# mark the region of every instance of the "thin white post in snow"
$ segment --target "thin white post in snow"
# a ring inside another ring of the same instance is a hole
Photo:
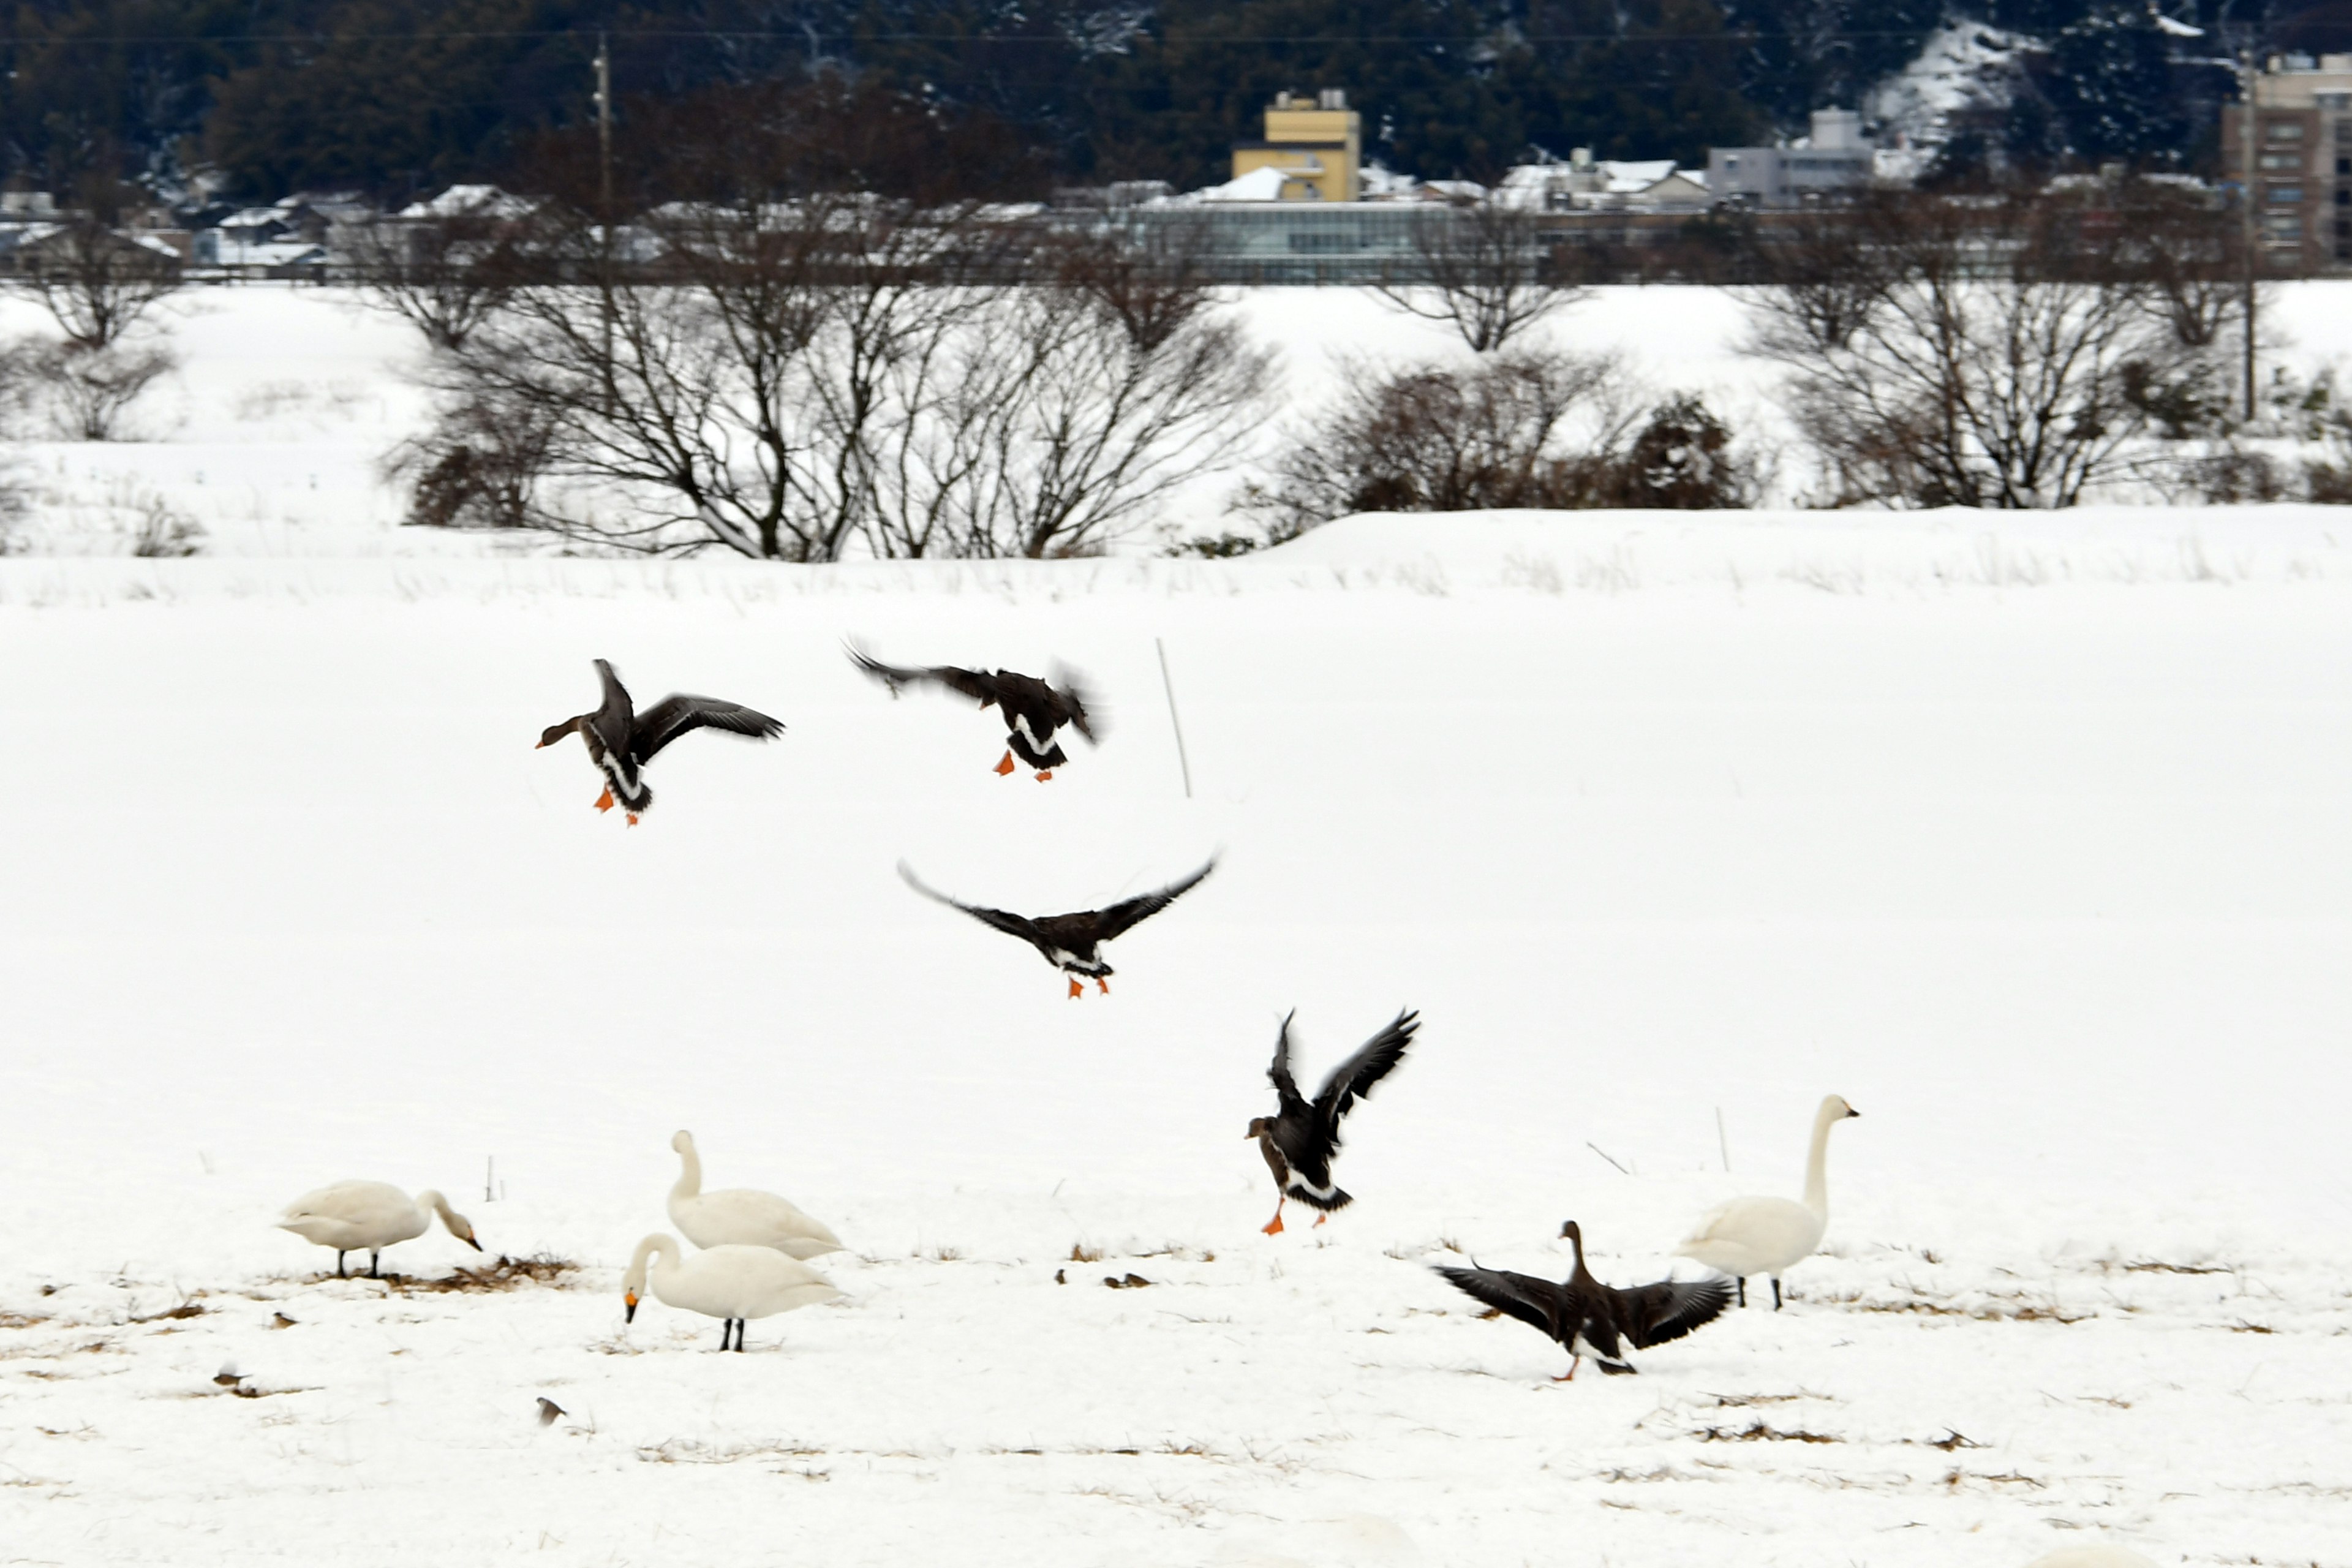
[[[1163,640],[1155,636],[1155,643],[1163,677],[1163,684],[1171,713],[1171,724],[1182,773],[1185,796],[1189,800],[1192,795],[1188,759]]]
[[[1730,1170],[1727,1150],[1727,1138],[1726,1134],[1724,1118],[1719,1106],[1714,1109],[1717,1126],[1719,1148],[1724,1170],[1727,1174]]]
[[[495,1202],[495,1155],[488,1156],[486,1167],[485,1203]]]

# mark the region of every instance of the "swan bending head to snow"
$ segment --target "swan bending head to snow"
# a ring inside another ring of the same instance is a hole
[[[289,1204],[277,1226],[338,1252],[337,1277],[346,1277],[345,1254],[361,1249],[371,1251],[370,1278],[376,1278],[382,1248],[422,1236],[436,1213],[450,1234],[479,1252],[481,1248],[469,1220],[453,1211],[441,1193],[428,1188],[413,1197],[388,1183],[347,1180],[313,1191]]]
[[[674,1237],[655,1232],[639,1242],[624,1279],[625,1322],[631,1322],[646,1289],[665,1304],[722,1319],[722,1350],[742,1351],[743,1322],[837,1299],[843,1294],[814,1268],[768,1247],[718,1245],[687,1258]]]
[[[1809,1150],[1803,1201],[1776,1196],[1754,1196],[1733,1199],[1709,1214],[1676,1250],[1678,1254],[1738,1280],[1738,1301],[1745,1307],[1745,1279],[1760,1273],[1771,1279],[1776,1311],[1782,1304],[1780,1276],[1789,1268],[1815,1253],[1822,1238],[1828,1219],[1825,1174],[1826,1150],[1830,1129],[1841,1121],[1860,1116],[1840,1095],[1827,1095],[1817,1110]]]
[[[843,1250],[845,1246],[832,1230],[779,1194],[753,1189],[728,1189],[708,1193],[701,1192],[701,1164],[691,1132],[680,1130],[672,1139],[672,1147],[681,1157],[683,1170],[667,1200],[667,1212],[676,1228],[698,1248],[737,1245],[769,1247],[799,1260]]]

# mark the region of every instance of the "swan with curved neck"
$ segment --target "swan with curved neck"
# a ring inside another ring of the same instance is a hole
[[[653,1295],[667,1305],[722,1319],[721,1350],[743,1351],[743,1326],[747,1320],[762,1318],[836,1299],[842,1294],[825,1277],[804,1263],[767,1247],[720,1244],[687,1258],[676,1239],[666,1233],[652,1233],[638,1244],[624,1279],[625,1322],[632,1321],[643,1292],[649,1287]]]
[[[1828,1222],[1825,1163],[1829,1131],[1838,1121],[1860,1116],[1840,1095],[1826,1096],[1817,1110],[1809,1150],[1802,1202],[1772,1195],[1737,1198],[1711,1212],[1676,1251],[1738,1280],[1739,1304],[1745,1306],[1745,1279],[1759,1273],[1770,1277],[1776,1310],[1783,1305],[1780,1277],[1786,1269],[1817,1251]]]
[[[288,1206],[277,1226],[337,1251],[337,1276],[344,1279],[346,1253],[363,1249],[371,1252],[370,1279],[377,1276],[382,1248],[422,1236],[436,1213],[450,1234],[479,1252],[481,1248],[468,1220],[453,1211],[438,1190],[421,1191],[414,1198],[388,1183],[347,1180],[305,1194]]]
[[[708,1193],[701,1192],[702,1171],[697,1146],[690,1132],[681,1130],[672,1139],[672,1147],[682,1158],[681,1174],[668,1195],[667,1211],[677,1229],[699,1248],[738,1245],[769,1247],[799,1260],[845,1249],[836,1234],[779,1194],[753,1189],[728,1189]]]

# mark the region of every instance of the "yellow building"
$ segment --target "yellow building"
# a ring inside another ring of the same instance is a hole
[[[1277,195],[1283,200],[1355,201],[1360,196],[1360,121],[1358,113],[1347,108],[1344,90],[1327,88],[1312,98],[1283,91],[1265,111],[1265,141],[1235,143],[1233,148],[1233,174],[1235,180],[1262,169],[1276,169],[1283,174]]]

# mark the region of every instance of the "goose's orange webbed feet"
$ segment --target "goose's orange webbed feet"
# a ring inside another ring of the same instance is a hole
[[[1008,775],[1014,771],[1015,765],[1012,753],[1009,749],[992,771],[1000,776]]]
[[[1083,984],[1074,975],[1069,981],[1068,998],[1076,999],[1083,995]]]
[[[615,803],[608,786],[594,804],[594,808],[601,812],[606,812],[614,808]]]

